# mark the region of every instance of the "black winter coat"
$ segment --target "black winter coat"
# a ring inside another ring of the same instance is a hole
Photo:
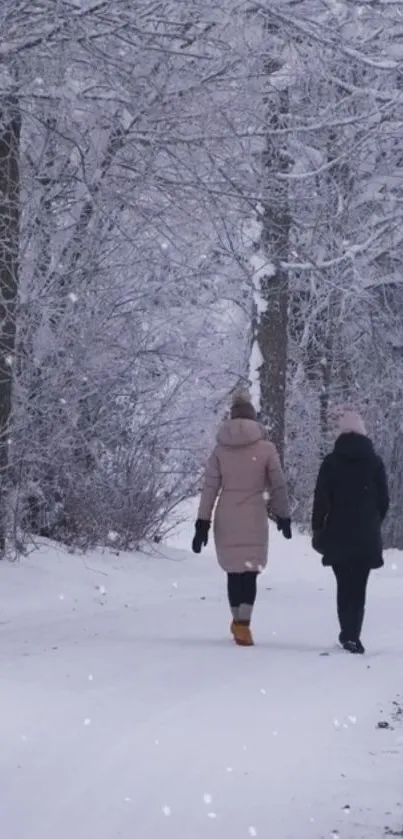
[[[388,511],[389,499],[386,474],[382,460],[375,452],[372,442],[365,436],[355,433],[345,433],[337,439],[333,452],[326,456],[320,468],[315,491],[312,521],[312,529],[314,533],[320,532],[320,552],[324,554],[323,564],[329,566],[361,564],[371,569],[383,566],[381,525]]]

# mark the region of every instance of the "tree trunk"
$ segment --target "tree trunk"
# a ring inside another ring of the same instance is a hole
[[[288,346],[288,273],[280,263],[288,261],[289,239],[291,222],[289,205],[287,180],[277,176],[288,173],[289,157],[284,146],[287,142],[286,135],[270,133],[267,140],[264,161],[266,186],[263,204],[261,244],[261,249],[267,258],[270,268],[260,283],[260,293],[263,303],[256,317],[255,339],[260,350],[261,364],[259,372],[260,390],[260,420],[268,428],[271,439],[275,444],[283,460],[285,449],[285,425]],[[287,89],[274,89],[275,98],[270,94],[269,128],[274,130],[286,127],[289,114],[289,97]],[[280,65],[274,62],[270,66],[270,74],[280,70]]]
[[[20,208],[19,203],[20,181],[19,167],[21,118],[17,100],[11,96],[5,96],[0,103],[0,482],[0,552],[4,552],[6,536],[6,499],[8,484],[10,422],[11,417],[13,370],[16,330],[16,308],[18,285],[19,219]]]
[[[337,268],[323,273],[323,282],[329,285],[329,299],[327,315],[320,327],[324,329],[323,346],[319,347],[318,370],[318,378],[320,383],[319,400],[320,428],[321,433],[320,446],[321,457],[325,455],[329,447],[329,411],[332,403],[348,401],[353,396],[354,382],[348,363],[344,341],[342,308],[346,282],[345,274],[340,278]],[[341,195],[345,207],[349,206],[350,179],[351,175],[349,165],[344,162],[337,162],[343,145],[343,135],[335,129],[331,129],[328,134],[326,159],[329,167],[324,179],[324,186],[328,216],[323,226],[326,246],[326,258],[330,260],[338,257],[342,251],[342,243],[348,228],[348,213],[338,213],[338,202]],[[333,95],[337,102],[341,94],[337,88]]]

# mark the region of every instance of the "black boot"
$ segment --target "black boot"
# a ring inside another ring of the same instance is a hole
[[[348,652],[354,654],[362,654],[366,651],[360,641],[350,641],[350,640],[343,643],[343,648]]]
[[[365,649],[360,639],[365,613],[365,609],[361,608],[357,613],[356,633],[355,637],[357,638],[357,645],[359,649],[360,654],[365,653]]]

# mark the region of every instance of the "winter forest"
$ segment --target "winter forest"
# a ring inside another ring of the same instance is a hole
[[[1,306],[0,385],[1,545],[21,546],[27,533],[42,534],[85,547],[97,543],[134,547],[142,538],[161,539],[171,510],[197,489],[206,452],[235,386],[249,385],[261,419],[288,466],[294,520],[307,524],[318,461],[329,446],[329,417],[333,405],[350,402],[362,411],[389,473],[392,507],[386,532],[388,545],[403,548],[403,430],[402,419],[403,375],[403,6],[390,0],[14,0],[3,0],[0,9],[0,272]]]

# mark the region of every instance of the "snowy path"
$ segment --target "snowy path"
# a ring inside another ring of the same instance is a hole
[[[379,719],[389,719],[392,702],[403,687],[401,664],[403,645],[403,559],[395,555],[382,575],[373,576],[366,639],[371,652],[360,660],[333,649],[333,583],[300,536],[290,547],[274,537],[269,574],[261,579],[259,607],[255,623],[256,646],[253,650],[235,649],[229,640],[223,578],[209,553],[196,559],[170,548],[158,559],[94,554],[86,561],[46,548],[20,565],[0,567],[2,599],[0,633],[0,807],[4,839],[186,839],[261,837],[265,839],[318,839],[339,835],[341,839],[381,839],[387,826],[396,831],[403,827],[402,794],[403,726],[384,731],[375,729]]]

